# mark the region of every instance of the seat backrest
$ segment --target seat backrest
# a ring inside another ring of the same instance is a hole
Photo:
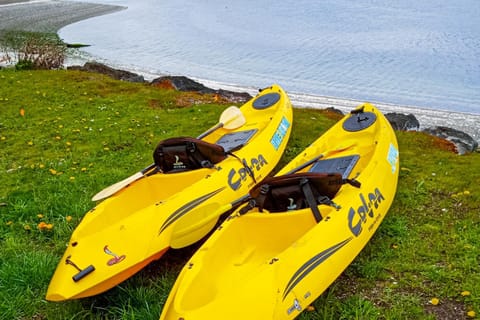
[[[159,142],[153,154],[155,164],[165,173],[169,173],[185,171],[201,168],[210,168],[227,157],[223,147],[218,145],[209,143],[199,139],[188,137],[177,137],[175,138],[170,138]]]
[[[250,192],[251,197],[255,199],[256,205],[260,210],[265,209],[271,212],[279,212],[302,209],[310,206],[305,193],[304,185],[308,183],[312,192],[313,196],[315,200],[321,197],[327,197],[332,200],[344,182],[340,173],[316,173],[306,172],[286,175],[277,177],[269,177],[265,179],[260,183],[253,187]]]

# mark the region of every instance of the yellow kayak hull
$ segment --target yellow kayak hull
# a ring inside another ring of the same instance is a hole
[[[354,159],[343,174],[350,183],[343,183],[333,199],[334,205],[321,204],[317,206],[322,216],[317,223],[311,208],[280,212],[270,212],[254,207],[247,211],[241,208],[231,214],[190,259],[179,275],[163,309],[160,319],[190,320],[203,319],[293,319],[327,289],[355,258],[372,236],[387,213],[396,193],[399,168],[398,144],[392,127],[382,114],[371,104],[364,104],[341,120],[282,169],[276,176],[282,176],[306,165],[296,173],[310,172],[316,164],[323,164],[340,159]],[[321,159],[310,164],[311,159]]]
[[[56,301],[81,298],[98,294],[111,288],[133,275],[153,260],[159,259],[168,248],[179,248],[187,246],[201,239],[213,229],[221,215],[227,211],[246,195],[251,187],[270,173],[279,161],[284,151],[290,135],[292,120],[292,108],[288,96],[277,84],[263,90],[255,97],[240,108],[246,122],[239,128],[231,131],[221,127],[202,139],[207,142],[215,143],[226,137],[247,132],[250,136],[247,142],[233,150],[227,157],[212,168],[204,168],[174,173],[158,173],[141,178],[100,203],[86,214],[71,236],[68,246],[51,280],[46,296],[47,300]]]

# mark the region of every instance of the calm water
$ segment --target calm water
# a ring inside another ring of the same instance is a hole
[[[399,104],[480,114],[480,0],[405,0],[401,1],[375,0],[326,0],[322,1],[292,0],[277,1],[227,0],[91,0],[95,2],[123,5],[129,9],[83,21],[63,28],[59,34],[65,41],[92,44],[85,50],[96,58],[104,59],[116,66],[154,74],[184,75],[197,78],[249,87],[262,87],[275,83],[282,85],[287,91]]]

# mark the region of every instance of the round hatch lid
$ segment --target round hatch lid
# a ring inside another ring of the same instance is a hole
[[[256,109],[265,109],[273,105],[279,101],[280,99],[280,95],[279,93],[273,92],[274,93],[270,93],[257,97],[253,103],[253,107]]]
[[[376,121],[376,115],[372,112],[360,112],[356,113],[352,113],[348,119],[343,123],[343,129],[347,131],[353,132],[360,131],[369,127]]]

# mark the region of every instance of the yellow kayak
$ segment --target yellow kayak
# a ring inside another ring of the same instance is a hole
[[[231,107],[223,113],[219,124],[198,138],[173,138],[162,141],[154,151],[155,163],[144,170],[100,192],[93,199],[107,198],[86,214],[74,232],[51,280],[46,296],[47,300],[56,301],[86,297],[104,292],[130,277],[152,261],[160,258],[168,249],[185,247],[201,239],[211,231],[222,214],[239,204],[255,184],[269,175],[279,161],[284,151],[290,135],[292,122],[292,108],[288,96],[277,84],[263,90],[240,108]]]
[[[396,191],[399,169],[399,152],[395,134],[386,118],[371,104],[364,104],[347,115],[294,159],[275,176],[266,179],[251,190],[251,201],[231,214],[190,259],[180,273],[163,309],[160,319],[180,320],[211,319],[292,319],[296,317],[330,286],[360,252],[375,232],[392,204]]]

